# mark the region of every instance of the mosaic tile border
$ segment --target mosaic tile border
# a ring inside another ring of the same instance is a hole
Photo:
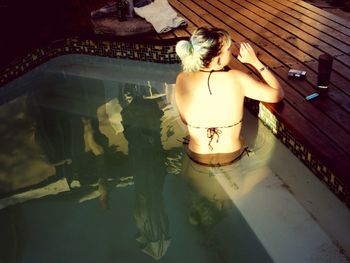
[[[304,145],[296,139],[291,130],[286,127],[283,123],[279,121],[273,113],[265,107],[263,103],[257,103],[253,101],[248,99],[246,102],[246,104],[251,111],[262,121],[265,126],[269,128],[274,135],[305,165],[318,177],[318,179],[325,183],[332,192],[342,201],[350,208],[350,186],[348,186],[343,182],[326,166]]]
[[[121,58],[171,64],[180,63],[175,51],[175,44],[179,39],[152,41],[143,41],[140,43],[133,41],[129,41],[114,39],[115,40],[91,39],[86,39],[75,37],[55,41],[44,47],[35,49],[23,58],[13,62],[4,69],[0,71],[0,87],[31,70],[37,66],[57,56],[69,54],[83,54],[117,58]]]
[[[0,71],[0,88],[5,84],[53,58],[61,55],[72,54],[81,54],[130,59],[170,64],[180,63],[175,51],[175,45],[179,38],[167,40],[142,40],[142,43],[135,41],[125,41],[125,39],[100,39],[72,37],[55,41],[44,47],[36,49],[23,58],[15,61],[6,68]],[[298,158],[345,203],[350,208],[350,186],[346,186],[343,182],[339,180],[332,171],[318,160],[316,156],[293,136],[293,133],[281,122],[261,103],[256,103],[248,99],[246,104],[251,111],[277,136],[291,151]]]

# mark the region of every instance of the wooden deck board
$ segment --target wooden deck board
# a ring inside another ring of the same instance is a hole
[[[317,19],[320,21],[325,21],[325,24],[332,25],[333,25],[337,28],[342,32],[344,32],[345,31],[347,35],[350,35],[349,31],[350,29],[349,22],[346,20],[340,17],[321,9],[301,0],[291,0],[288,2],[291,2],[295,4],[304,8],[305,9],[301,9],[301,12],[306,15]]]
[[[345,53],[350,51],[350,46],[345,44],[344,43],[323,32],[323,28],[316,29],[317,23],[310,25],[299,20],[293,17],[286,13],[282,12],[274,6],[268,5],[262,1],[250,0],[246,0],[251,3],[254,2],[256,6],[260,8],[260,10],[268,12],[271,16],[273,22],[283,22],[285,27],[288,23],[290,28],[287,29],[291,32],[295,34],[297,32],[304,35],[305,38],[311,41],[314,41],[310,43],[319,46],[321,42],[329,50],[323,50],[328,53],[334,56],[341,54],[345,51]]]
[[[325,18],[313,12],[310,12],[300,6],[288,1],[279,2],[275,0],[262,0],[264,3],[272,5],[276,9],[283,11],[283,13],[297,19],[310,26],[317,30],[322,26],[322,32],[331,36],[345,43],[350,44],[350,32],[349,28],[345,27],[342,25]]]

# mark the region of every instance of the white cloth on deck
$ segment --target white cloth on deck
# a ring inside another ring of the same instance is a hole
[[[147,21],[152,24],[157,33],[165,33],[171,30],[180,26],[187,25],[187,21],[183,18],[179,16],[176,12],[169,4],[167,0],[155,0],[155,1],[145,6],[138,8],[135,7],[134,10],[137,15],[143,18]]]

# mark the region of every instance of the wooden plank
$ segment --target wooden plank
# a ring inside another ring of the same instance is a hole
[[[293,26],[294,30],[290,30],[292,33],[295,29],[298,32],[303,31],[307,33],[307,35],[313,36],[317,40],[312,44],[319,45],[319,42],[325,43],[328,45],[332,45],[334,49],[339,50],[337,54],[335,51],[327,52],[334,56],[338,54],[349,53],[350,51],[350,46],[336,39],[335,39],[328,35],[300,21],[285,13],[284,13],[277,9],[261,1],[251,0],[246,1],[250,3],[271,14],[275,20],[278,18],[291,26]]]
[[[349,22],[349,21],[343,18],[321,9],[315,6],[303,1],[297,0],[288,0],[304,8],[303,12],[313,17],[314,15],[315,14],[322,17],[328,19],[324,22],[328,24],[328,21],[332,21],[337,23],[337,29],[343,32],[350,29]],[[309,13],[309,11],[311,12],[313,13]]]
[[[301,18],[299,20],[316,30],[311,32],[307,31],[308,33],[313,34],[319,35],[323,40],[323,34],[327,33],[331,39],[337,39],[341,41],[337,43],[333,42],[334,45],[338,45],[338,47],[343,47],[342,51],[344,51],[343,56],[336,54],[334,56],[338,57],[334,62],[334,68],[339,70],[344,76],[348,76],[350,73],[350,69],[346,66],[350,64],[350,57],[348,54],[350,50],[350,37],[343,34],[342,35],[338,34],[329,34],[329,28],[324,26],[319,26],[314,20],[310,21],[305,21],[308,19],[303,19],[303,15],[301,13]],[[293,10],[289,10],[288,14],[283,12],[285,8],[280,4],[278,2],[270,0],[263,0],[261,1],[272,6],[287,15],[283,15],[283,17],[293,16]],[[316,28],[317,24],[322,31]],[[338,64],[338,61],[343,62]],[[298,17],[300,14],[294,16]],[[283,3],[287,3],[284,0]],[[338,44],[341,43],[341,46]],[[314,25],[311,24],[316,24]]]
[[[189,33],[187,30],[187,28],[185,29],[176,29],[174,32],[174,33],[177,38],[180,37],[189,37],[190,34]]]
[[[304,8],[290,1],[284,1],[268,0],[270,1],[262,0],[266,3],[268,3],[272,6],[280,10],[285,10],[282,11],[305,23],[317,29],[322,28],[322,32],[328,34],[332,37],[336,38],[341,41],[347,44],[350,44],[350,29],[342,25],[319,15],[317,13],[311,12]],[[287,10],[284,9],[287,7]]]
[[[173,3],[173,6],[170,1],[170,4],[178,14],[178,15],[182,17],[187,21],[187,25],[186,28],[183,29],[183,33],[181,33],[181,37],[190,37],[190,36],[192,33],[197,27],[191,20],[187,18],[186,14],[182,13],[181,10],[177,9],[177,4]]]
[[[299,21],[299,22],[289,16],[280,14],[279,10],[267,5],[263,2],[259,2],[256,6],[261,9],[260,12],[265,11],[264,17],[267,17],[277,25],[282,27],[289,31],[294,35],[301,39],[318,48],[324,52],[329,54],[341,61],[344,65],[348,65],[350,62],[348,52],[349,54],[350,46],[341,42],[335,39],[328,35],[320,33],[320,32]],[[342,65],[338,65],[341,67],[344,69]],[[344,76],[348,76],[349,72]],[[276,16],[273,14],[276,13]]]
[[[170,32],[159,34],[158,35],[159,38],[162,39],[171,39],[176,38],[176,34],[175,36],[174,32],[170,31]]]
[[[169,0],[170,5],[180,14],[188,20],[189,24],[189,26],[185,29],[189,30],[193,30],[199,27],[201,23],[202,24],[206,22],[199,16],[191,10],[187,8],[187,7],[177,0]],[[193,31],[188,31],[191,32]]]

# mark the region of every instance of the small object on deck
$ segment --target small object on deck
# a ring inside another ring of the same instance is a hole
[[[290,69],[288,73],[288,77],[291,78],[305,78],[306,76],[306,71],[302,70],[292,69]]]
[[[319,56],[318,63],[319,61],[318,68],[318,74],[317,87],[324,90],[329,88],[328,87],[330,82],[330,78],[332,69],[333,58],[331,55],[327,54],[322,54]]]
[[[133,16],[133,8],[134,8],[133,4],[133,0],[119,0],[115,2],[112,2],[98,9],[93,11],[90,13],[91,17],[91,19],[100,19],[109,17],[114,16],[116,15],[119,21],[124,21],[128,18],[132,18]]]
[[[138,8],[135,7],[134,10],[137,15],[143,18],[147,21],[152,24],[157,33],[164,33],[168,32],[173,29],[183,26],[187,26],[187,22],[184,18],[179,16],[175,10],[171,7],[167,0],[155,0],[155,1],[145,6]]]
[[[118,21],[122,22],[127,20],[127,15],[129,11],[129,5],[127,1],[123,0],[119,0],[116,2],[117,16]]]
[[[101,8],[97,10],[92,11],[91,14],[90,13],[92,19],[104,18],[113,15],[115,15],[117,11],[117,8],[116,3],[111,3],[107,5],[106,5]]]
[[[313,93],[309,95],[304,98],[308,101],[310,101],[318,97],[319,95],[319,93]]]

